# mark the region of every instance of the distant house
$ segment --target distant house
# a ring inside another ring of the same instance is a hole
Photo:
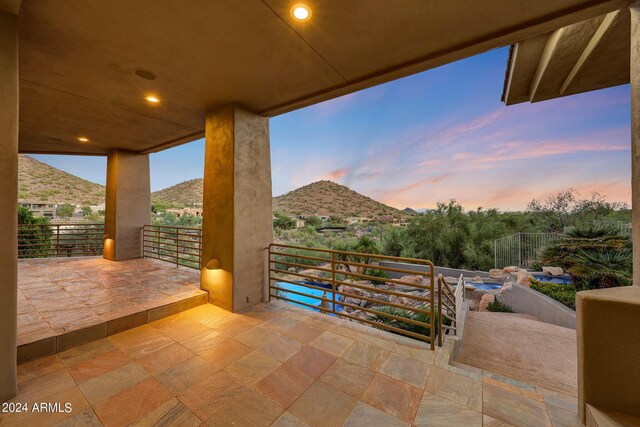
[[[92,213],[98,213],[101,211],[105,211],[105,204],[103,203],[101,204],[89,206],[90,209]]]
[[[56,214],[58,205],[46,202],[24,201],[19,201],[18,205],[27,208],[33,213],[35,217],[43,217],[52,218],[56,217]]]
[[[202,215],[203,209],[201,208],[184,208],[180,209],[167,209],[166,212],[174,213],[178,218],[186,214],[187,215],[199,217],[203,216]]]
[[[371,219],[367,217],[347,217],[346,220],[347,224],[366,223],[371,221]]]

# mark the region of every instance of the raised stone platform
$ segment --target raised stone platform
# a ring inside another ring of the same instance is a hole
[[[478,312],[469,312],[465,323],[461,349],[456,356],[456,361],[479,368],[492,373],[572,395],[577,395],[577,368],[576,331],[536,320],[528,316],[506,313]]]
[[[98,257],[25,259],[18,262],[18,360],[22,361],[57,352],[128,329],[206,303],[209,295],[199,288],[199,271],[149,259],[138,259],[115,262]]]

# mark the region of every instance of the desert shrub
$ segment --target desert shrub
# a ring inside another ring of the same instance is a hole
[[[530,287],[535,290],[546,295],[572,309],[575,310],[575,301],[576,289],[574,285],[564,284],[558,284],[538,281],[532,278]]]
[[[632,255],[629,238],[620,234],[616,229],[591,225],[581,225],[567,232],[562,239],[548,246],[542,254],[542,265],[552,265],[561,267],[570,274],[576,289],[581,290],[631,285]]]
[[[387,306],[373,308],[374,310],[382,314],[376,317],[370,316],[369,319],[373,321],[400,329],[408,331],[426,336],[430,336],[430,327],[422,326],[388,317],[383,314],[387,314],[428,324],[430,323],[430,314],[418,313],[413,311]],[[452,322],[447,318],[443,317],[442,321],[443,325],[449,326]],[[434,322],[436,336],[438,332],[437,327],[437,322]],[[436,310],[435,317],[437,318],[438,314]],[[426,307],[418,307],[426,310]],[[389,332],[397,333],[394,330]],[[379,329],[388,330],[385,328],[381,328]]]
[[[273,222],[273,227],[277,229],[281,229],[288,230],[296,228],[296,220],[279,212],[274,212],[275,219]]]
[[[503,303],[497,300],[494,301],[487,304],[487,310],[491,312],[498,312],[513,313],[513,311],[510,307]]]
[[[383,270],[371,268],[367,268],[369,269],[366,269],[364,274],[369,276],[378,277],[384,279],[388,279],[390,278],[387,272]],[[386,283],[386,281],[384,280],[376,280],[370,279],[371,283],[375,285],[382,285]]]

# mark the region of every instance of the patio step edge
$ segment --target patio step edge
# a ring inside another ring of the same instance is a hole
[[[205,291],[204,293],[182,300],[130,314],[94,325],[21,345],[17,347],[17,360],[19,364],[37,358],[61,352],[80,345],[116,334],[192,308],[208,303],[210,295]]]

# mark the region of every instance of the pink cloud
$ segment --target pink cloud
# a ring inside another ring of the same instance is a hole
[[[326,180],[337,181],[346,176],[349,172],[347,168],[340,168],[342,169],[337,169],[330,172],[322,177],[322,179]]]

